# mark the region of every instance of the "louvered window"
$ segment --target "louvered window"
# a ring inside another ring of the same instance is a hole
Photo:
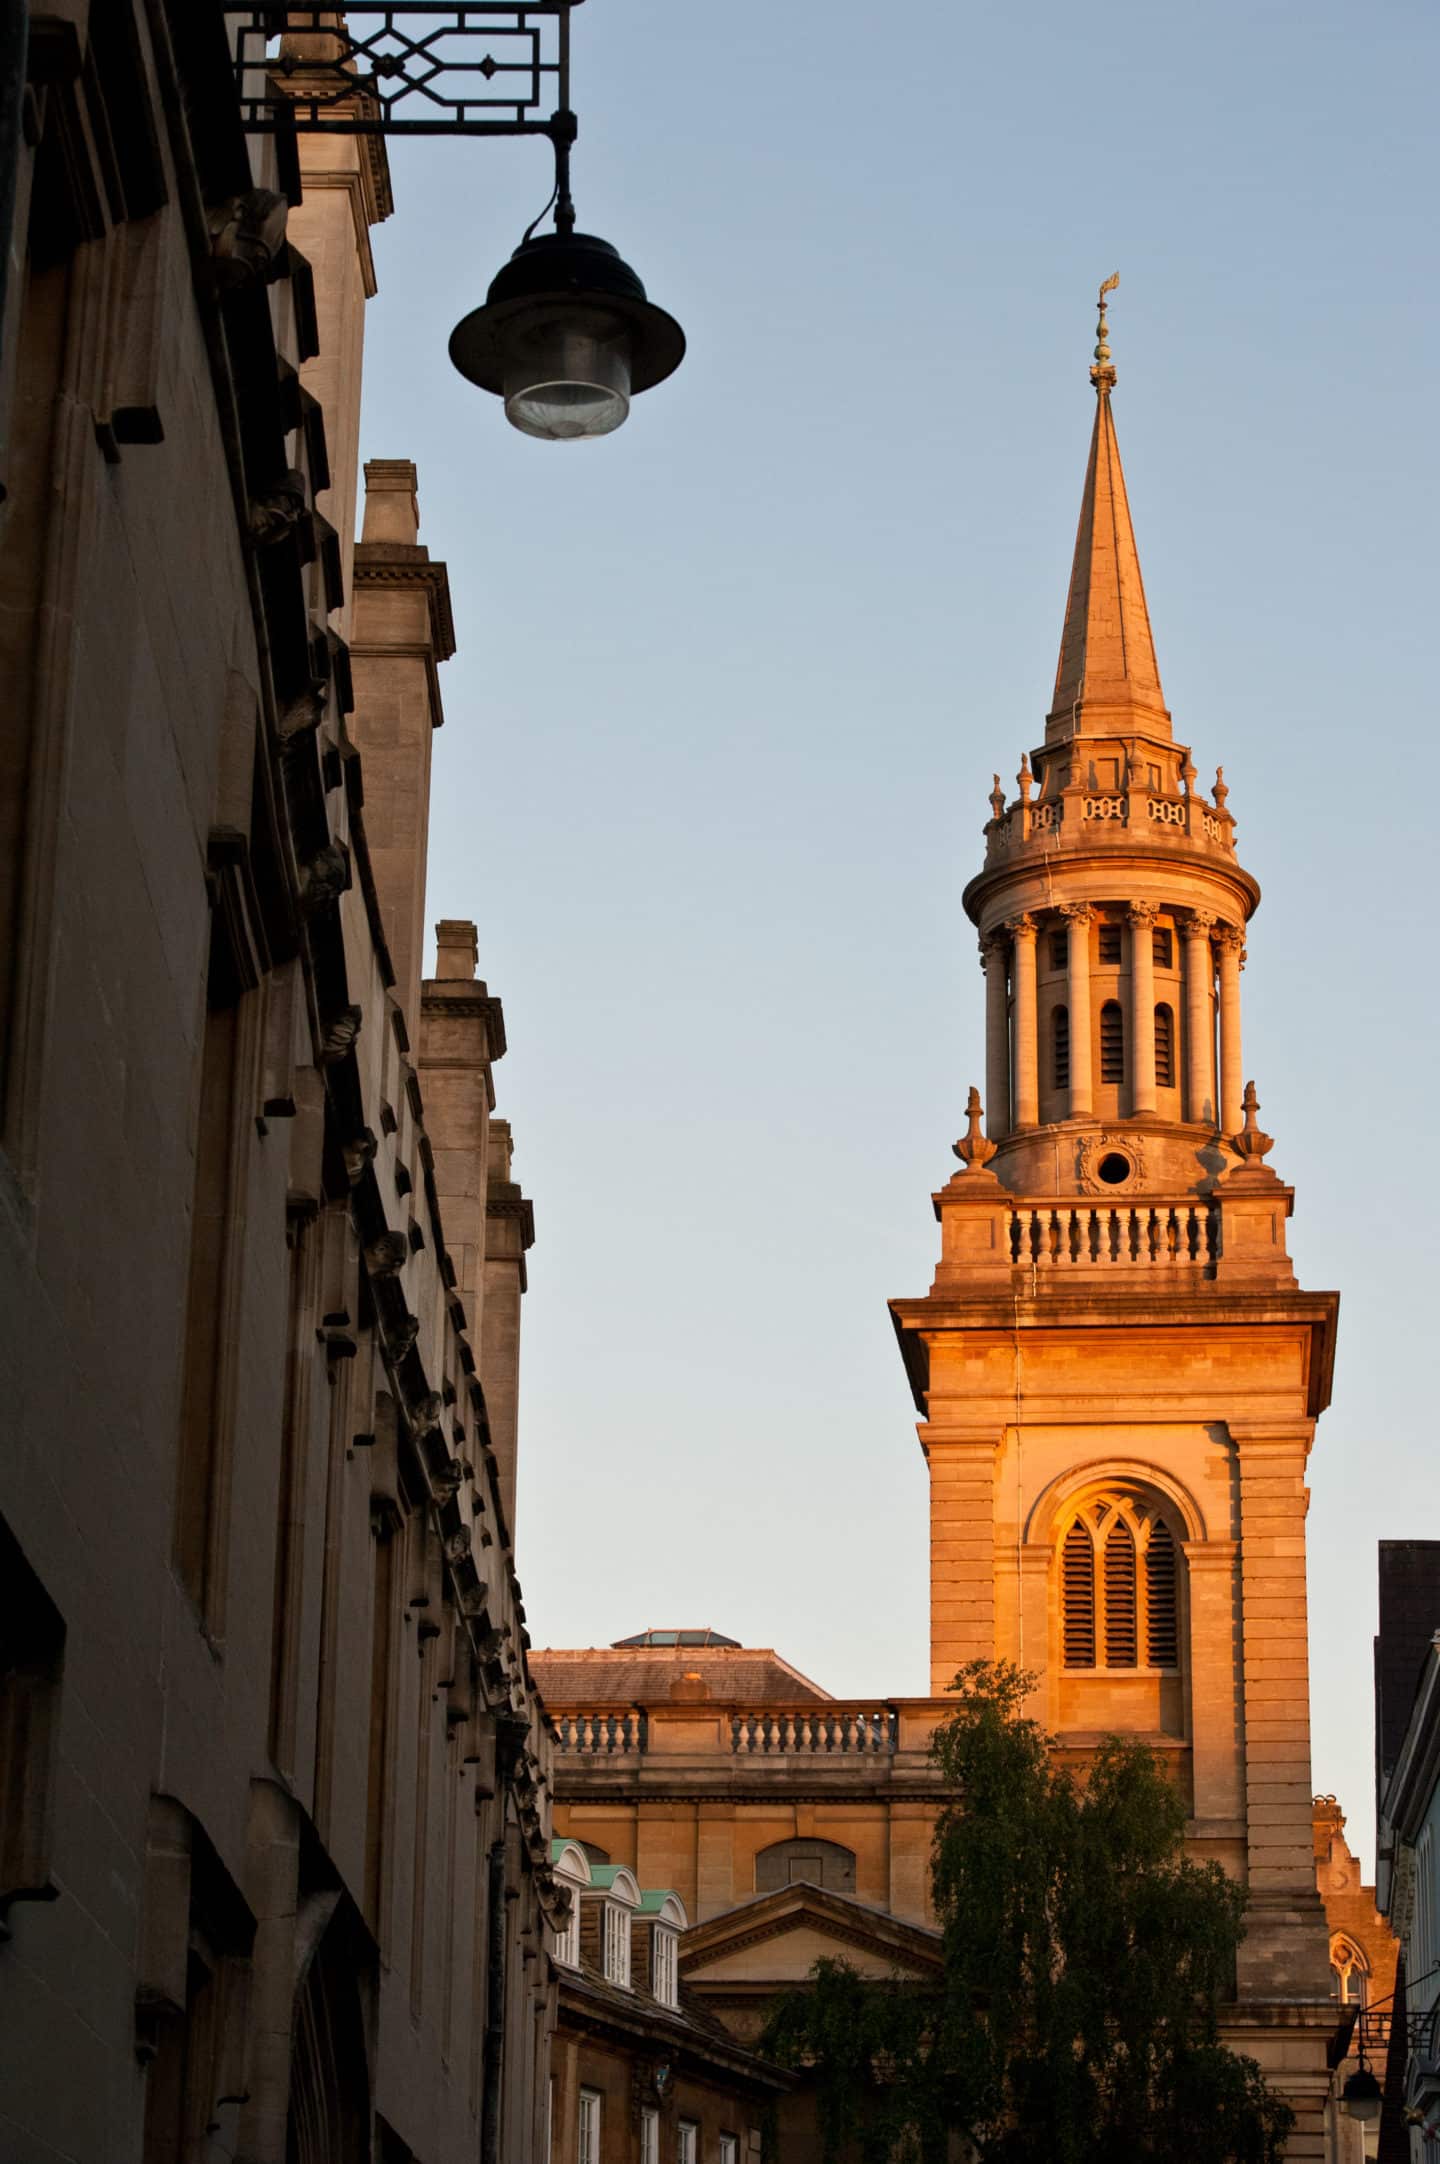
[[[1156,967],[1170,969],[1173,965],[1173,934],[1168,928],[1156,928],[1153,932],[1153,960]]]
[[[1068,961],[1068,933],[1062,929],[1050,932],[1049,943],[1050,962],[1053,970],[1062,971],[1066,969]]]
[[[1059,1005],[1052,1012],[1053,1078],[1056,1089],[1068,1088],[1070,1079],[1070,1037],[1068,1008]]]
[[[1097,1496],[1070,1522],[1061,1549],[1061,1616],[1063,1665],[1068,1669],[1174,1669],[1180,1666],[1179,1552],[1173,1532],[1138,1496]]]
[[[1152,1527],[1145,1557],[1145,1574],[1147,1597],[1147,1650],[1149,1666],[1161,1668],[1178,1667],[1178,1629],[1175,1543],[1168,1526],[1158,1519]]]
[[[1155,1008],[1154,1025],[1156,1082],[1158,1086],[1168,1088],[1175,1086],[1174,1029],[1173,1009],[1167,1004],[1162,1002]]]
[[[1106,1538],[1104,1556],[1105,1627],[1104,1635],[1106,1664],[1110,1668],[1129,1668],[1137,1665],[1137,1597],[1135,1540],[1128,1524],[1122,1519],[1112,1526]]]
[[[1065,1667],[1092,1668],[1095,1664],[1095,1583],[1093,1542],[1087,1527],[1076,1521],[1066,1536],[1063,1552],[1063,1626]]]
[[[1098,959],[1102,966],[1120,966],[1122,958],[1122,927],[1117,924],[1101,923],[1098,932]]]
[[[1101,1082],[1118,1084],[1124,1081],[1124,1021],[1122,1006],[1117,1001],[1107,1001],[1102,1006],[1100,1014]]]

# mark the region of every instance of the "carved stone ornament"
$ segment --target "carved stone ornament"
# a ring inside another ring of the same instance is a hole
[[[1244,1127],[1233,1139],[1234,1146],[1248,1162],[1258,1165],[1273,1147],[1273,1138],[1259,1129],[1257,1117],[1259,1105],[1255,1084],[1253,1079],[1245,1084],[1243,1095]]]
[[[1037,919],[1034,913],[1024,912],[1005,921],[1003,928],[1016,940],[1035,937],[1037,926]]]
[[[1059,904],[1059,915],[1069,924],[1079,928],[1087,927],[1095,918],[1097,913],[1094,906],[1088,902],[1080,901]]]
[[[370,1244],[365,1251],[366,1266],[372,1276],[382,1277],[394,1275],[409,1258],[410,1249],[408,1237],[401,1232],[387,1231]]]
[[[1159,905],[1146,901],[1138,901],[1130,904],[1127,910],[1127,923],[1138,929],[1143,929],[1154,925],[1160,914]]]
[[[1084,1136],[1080,1141],[1077,1157],[1077,1172],[1081,1190],[1088,1195],[1124,1197],[1143,1191],[1145,1184],[1145,1160],[1143,1139],[1133,1134],[1102,1130],[1097,1134]],[[1118,1154],[1129,1161],[1132,1170],[1124,1181],[1112,1182],[1101,1178],[1098,1169],[1105,1157]]]
[[[979,1090],[972,1085],[969,1091],[967,1104],[968,1126],[967,1133],[953,1144],[953,1152],[966,1166],[968,1170],[980,1172],[997,1153],[997,1146],[985,1136],[981,1128],[982,1106]]]
[[[1217,948],[1223,953],[1234,955],[1238,958],[1239,964],[1243,968],[1246,955],[1245,935],[1241,929],[1228,923],[1222,923],[1216,931],[1214,937]]]
[[[280,540],[293,530],[305,513],[307,489],[304,475],[297,469],[289,469],[274,487],[261,496],[251,499],[248,514],[249,537],[258,546],[268,546]]]
[[[331,1016],[326,1020],[320,1054],[322,1064],[333,1064],[343,1059],[353,1046],[359,1034],[363,1018],[362,1009],[357,1005],[350,1005]]]
[[[452,1566],[457,1565],[468,1558],[471,1552],[472,1538],[468,1527],[462,1526],[446,1540],[444,1552],[446,1559]]]
[[[1214,927],[1217,920],[1213,913],[1191,909],[1182,928],[1188,938],[1208,938]]]
[[[289,203],[285,196],[259,187],[237,195],[211,208],[208,214],[211,256],[217,283],[228,292],[251,284],[268,282],[276,273],[285,243]]]
[[[314,912],[349,889],[352,881],[350,852],[342,841],[332,841],[321,848],[305,867],[300,898],[302,908],[308,913]]]
[[[352,1186],[359,1180],[366,1169],[373,1161],[378,1148],[378,1142],[372,1130],[366,1127],[357,1135],[346,1140],[342,1151],[347,1177]]]

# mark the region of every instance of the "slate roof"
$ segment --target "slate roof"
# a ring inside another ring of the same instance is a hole
[[[692,1673],[702,1677],[711,1699],[757,1705],[830,1700],[833,1695],[791,1666],[772,1649],[713,1646],[564,1649],[532,1649],[528,1657],[531,1673],[548,1707],[667,1702],[671,1696],[671,1686]]]

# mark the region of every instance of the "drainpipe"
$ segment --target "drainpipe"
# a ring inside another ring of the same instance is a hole
[[[3,345],[6,295],[12,246],[28,57],[28,0],[0,0],[0,349]],[[4,482],[0,481],[0,500]]]
[[[480,2164],[500,2164],[501,2098],[504,2068],[506,1962],[506,1844],[503,1833],[488,1850],[487,1985],[487,2015],[484,2037]]]

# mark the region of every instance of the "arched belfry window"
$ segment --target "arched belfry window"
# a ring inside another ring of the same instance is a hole
[[[1180,1665],[1179,1586],[1179,1547],[1174,1529],[1146,1497],[1119,1490],[1091,1497],[1069,1513],[1060,1541],[1060,1594],[1063,1665],[1068,1669],[1174,1669]]]

